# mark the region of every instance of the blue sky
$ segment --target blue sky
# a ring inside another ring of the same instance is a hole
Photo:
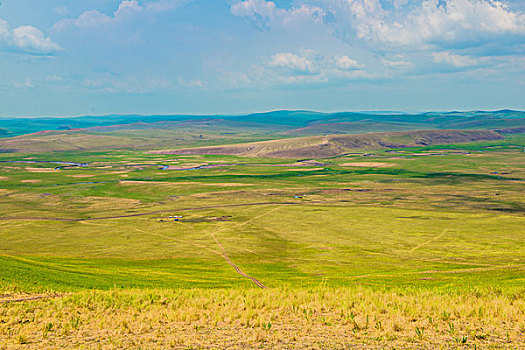
[[[201,114],[240,113],[288,108],[327,111],[356,110],[402,110],[406,111],[492,109],[506,108],[525,109],[525,1],[458,0],[148,0],[2,0],[0,7],[0,116],[56,116],[121,113],[160,114]]]

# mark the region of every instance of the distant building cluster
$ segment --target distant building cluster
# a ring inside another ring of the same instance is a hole
[[[161,218],[160,217],[159,222],[172,221],[179,221],[184,217],[182,216],[168,216],[168,220]]]

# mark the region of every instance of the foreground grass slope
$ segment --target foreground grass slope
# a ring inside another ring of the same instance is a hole
[[[421,349],[523,349],[525,326],[525,303],[522,295],[503,295],[496,290],[481,292],[474,290],[462,293],[438,293],[427,291],[406,291],[374,290],[362,287],[333,288],[318,287],[310,289],[285,288],[260,290],[254,289],[210,289],[86,292],[71,294],[55,299],[39,300],[26,303],[7,303],[0,308],[0,316],[3,322],[0,332],[0,344],[6,349],[22,348],[33,349],[73,348],[138,349],[216,348],[243,349],[249,348],[368,349],[402,348]]]

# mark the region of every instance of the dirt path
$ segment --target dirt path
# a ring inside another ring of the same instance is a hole
[[[449,229],[444,229],[441,234],[438,235],[429,240],[422,243],[413,248],[409,251],[410,254],[414,253],[416,250],[441,238],[445,235],[448,230]]]
[[[255,278],[244,273],[238,266],[233,263],[227,254],[224,248],[213,233],[210,234],[211,236],[219,247],[223,253],[220,252],[200,244],[189,242],[182,240],[169,236],[152,232],[149,232],[135,228],[132,228],[136,231],[155,236],[175,241],[182,244],[189,245],[203,249],[217,255],[225,260],[229,265],[233,267],[238,274],[253,281],[255,284],[261,288],[267,288],[262,283]],[[181,222],[178,223],[182,225],[187,226]]]
[[[260,282],[260,281],[253,277],[248,275],[242,271],[239,267],[232,262],[227,253],[224,247],[221,243],[216,236],[217,233],[230,229],[230,227],[225,227],[210,233],[210,235],[215,242],[221,249],[223,258],[235,269],[237,273],[246,278],[250,279],[258,286],[263,289],[268,288]],[[259,218],[269,214],[281,208],[281,206],[277,207],[259,215],[252,218],[242,223],[237,225],[236,227],[240,227],[250,223]]]
[[[8,217],[0,218],[0,220],[42,220],[65,221],[71,221],[85,224],[101,226],[109,226],[102,224],[96,224],[88,221],[110,219],[141,216],[166,213],[171,213],[175,211],[183,211],[198,210],[218,208],[231,207],[273,205],[279,205],[279,206],[267,212],[263,213],[235,226],[240,227],[250,223],[257,219],[277,210],[284,205],[298,204],[296,203],[290,203],[268,202],[266,203],[253,203],[225,205],[178,209],[167,211],[161,211],[127,215],[110,217],[82,219],[46,218],[26,218]],[[217,251],[206,246],[178,239],[177,238],[149,231],[133,228],[133,230],[150,235],[159,237],[178,242],[179,243],[196,247],[206,250],[223,258],[229,265],[233,267],[238,274],[253,281],[254,284],[263,289],[267,287],[255,278],[243,272],[241,268],[231,261],[224,247],[214,234],[229,229],[226,227],[210,233],[210,235],[222,252]],[[186,226],[183,222],[178,223]]]
[[[260,282],[260,281],[253,277],[248,275],[242,271],[239,267],[232,262],[225,250],[223,246],[217,238],[213,233],[210,233],[211,236],[222,251],[221,255],[229,265],[233,267],[238,274],[253,281],[254,284],[263,289],[268,288]]]
[[[219,252],[208,247],[197,243],[188,242],[174,237],[168,236],[161,234],[146,231],[135,228],[133,228],[133,230],[150,235],[151,235],[167,239],[178,242],[183,244],[193,246],[202,249],[206,250],[221,257],[223,257],[223,255]]]

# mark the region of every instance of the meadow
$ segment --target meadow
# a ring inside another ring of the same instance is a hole
[[[360,150],[343,156],[304,159],[249,156],[150,153],[150,149],[78,149],[65,152],[52,151],[0,153],[0,349],[31,348],[348,348],[419,348],[525,349],[525,203],[523,195],[525,175],[524,135],[516,133],[499,140],[427,146]],[[194,139],[184,141],[183,146],[194,147]],[[80,166],[49,162],[73,162]]]

